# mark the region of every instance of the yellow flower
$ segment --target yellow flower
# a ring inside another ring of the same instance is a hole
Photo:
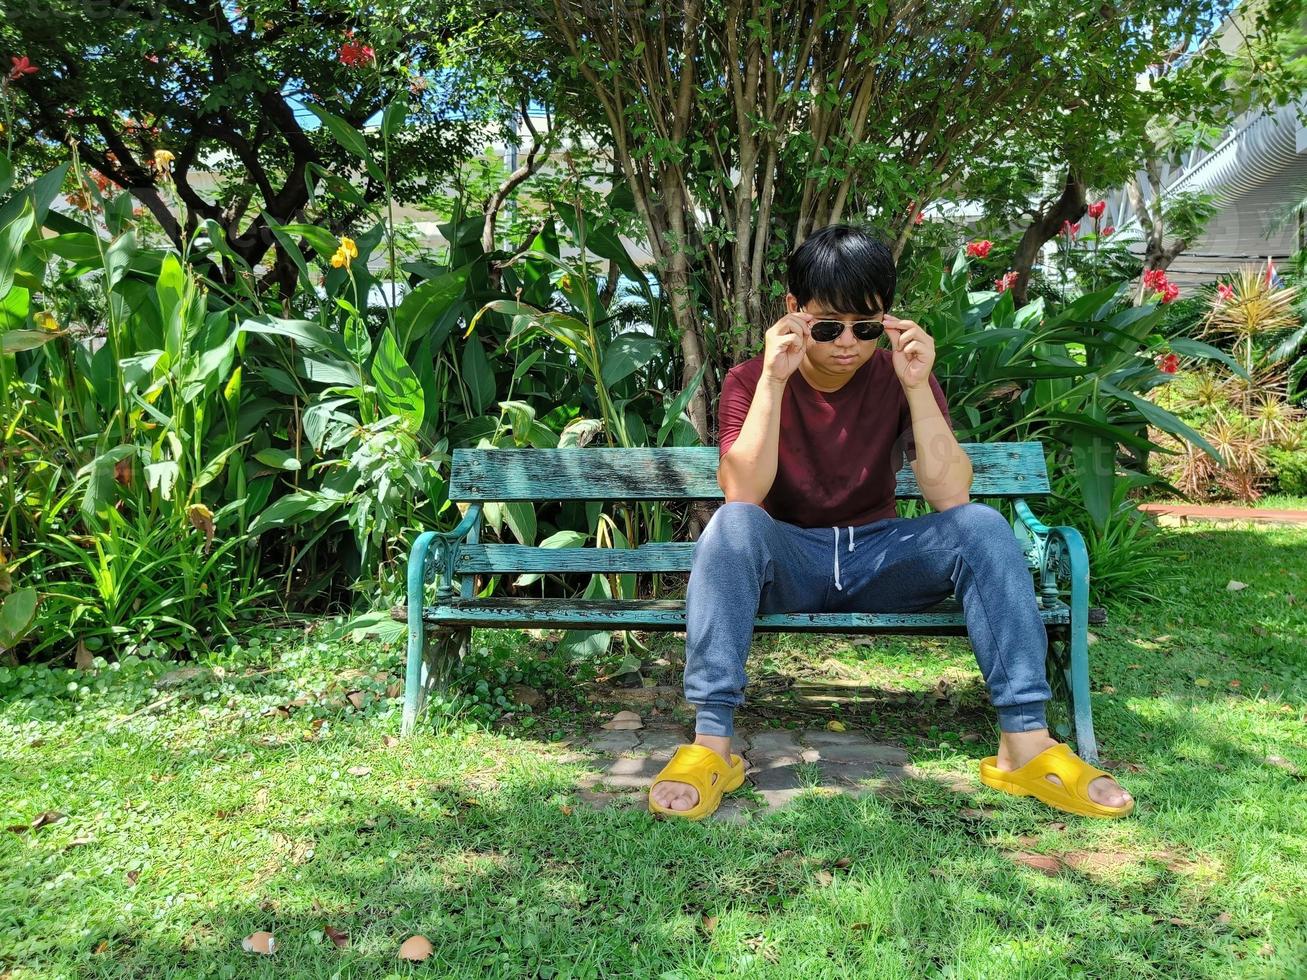
[[[33,315],[33,320],[40,328],[50,332],[56,332],[61,328],[54,316],[47,311],[42,311]]]
[[[331,258],[331,265],[335,268],[344,267],[348,269],[352,259],[357,258],[359,254],[355,241],[348,237],[342,237],[338,248]]]
[[[171,165],[175,158],[174,154],[167,150],[163,149],[154,151],[153,158],[154,167],[158,170],[165,173],[170,172]]]
[[[567,274],[563,274],[559,280],[559,285],[561,289],[565,291],[570,290],[572,285],[570,276]]]

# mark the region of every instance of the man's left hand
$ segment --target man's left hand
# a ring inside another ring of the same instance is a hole
[[[935,347],[933,339],[915,321],[900,319],[887,314],[884,318],[885,331],[890,340],[893,365],[897,376],[904,390],[927,386],[935,359]]]

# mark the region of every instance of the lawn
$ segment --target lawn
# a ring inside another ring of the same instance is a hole
[[[9,977],[190,976],[885,977],[1279,977],[1307,975],[1307,728],[1307,529],[1280,526],[1226,529],[1194,525],[1170,533],[1182,556],[1171,604],[1112,608],[1109,623],[1094,628],[1095,715],[1106,759],[1139,801],[1134,817],[1114,822],[1079,819],[979,786],[975,763],[992,751],[993,724],[976,697],[976,674],[965,639],[878,639],[870,648],[839,637],[759,636],[751,666],[769,724],[786,724],[784,698],[764,695],[764,679],[784,672],[814,684],[832,674],[860,677],[893,711],[851,700],[839,709],[847,723],[908,747],[918,774],[891,793],[853,797],[810,792],[789,808],[734,824],[657,822],[635,804],[591,810],[572,789],[582,771],[564,745],[613,709],[582,683],[555,691],[527,730],[518,711],[506,725],[467,731],[455,721],[400,742],[393,679],[400,675],[399,648],[332,638],[330,628],[269,632],[158,685],[158,665],[129,663],[89,681],[69,672],[0,672],[0,908],[0,975]],[[478,645],[535,659],[549,645],[524,633],[478,633]],[[399,943],[416,932],[430,938],[436,955],[415,967],[396,959]],[[676,683],[680,666],[675,635],[646,638],[664,659],[662,683]],[[269,929],[279,945],[271,958],[242,951],[242,938]],[[943,677],[964,697],[931,697]],[[832,709],[799,699],[794,714]]]

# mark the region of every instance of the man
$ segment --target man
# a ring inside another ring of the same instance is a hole
[[[1102,817],[1125,816],[1134,802],[1109,774],[1084,762],[1048,734],[1043,703],[1052,696],[1045,672],[1047,636],[1022,550],[1002,512],[969,498],[972,465],[953,435],[945,394],[932,373],[935,342],[918,324],[889,315],[897,274],[888,248],[860,229],[834,224],[815,232],[789,257],[787,313],[766,332],[764,353],[732,368],[724,381],[719,406],[719,482],[726,498],[696,542],[687,592],[685,698],[697,708],[695,743],[681,746],[650,788],[649,811],[697,821],[717,808],[723,795],[743,784],[745,762],[731,751],[734,711],[743,701],[746,662],[756,613],[921,611],[956,593],[961,602],[970,641],[998,716],[1000,736],[997,754],[981,762],[982,782],[1015,795],[1030,795],[1064,811]],[[895,477],[905,455],[932,513],[909,519],[896,516]]]

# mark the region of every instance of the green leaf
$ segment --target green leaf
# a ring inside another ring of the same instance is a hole
[[[356,364],[364,364],[372,352],[372,339],[369,335],[363,320],[358,316],[352,315],[347,318],[344,333],[344,340],[346,349]]]
[[[13,286],[15,273],[27,233],[35,226],[35,216],[27,201],[23,198],[22,205],[0,228],[0,296],[5,296]]]
[[[611,633],[607,631],[568,630],[558,644],[558,652],[576,661],[584,660],[590,662],[604,655],[610,643]],[[589,599],[612,598],[610,587],[606,575],[594,574],[591,579],[583,597]]]
[[[653,336],[636,333],[624,333],[618,335],[605,351],[601,374],[605,386],[610,388],[623,379],[643,367],[661,351],[661,345]]]
[[[1244,366],[1226,352],[1205,343],[1188,338],[1176,337],[1168,340],[1167,344],[1170,349],[1178,354],[1206,359],[1213,359],[1218,360],[1225,364],[1235,373],[1247,381],[1252,381]]]
[[[1225,461],[1218,451],[1200,434],[1168,411],[1147,400],[1103,380],[1099,380],[1100,390],[1130,403],[1154,426],[1180,438],[1183,438],[1198,446],[1223,465]]]
[[[31,350],[44,345],[57,337],[59,333],[40,330],[33,330],[21,329],[8,331],[0,335],[0,353],[11,354],[21,351]]]
[[[524,447],[528,445],[535,420],[535,411],[533,407],[525,402],[513,400],[497,402],[502,410],[507,413],[510,420],[510,427],[515,445],[519,447]]]
[[[1105,527],[1111,515],[1115,477],[1115,443],[1095,436],[1082,429],[1071,432],[1071,452],[1085,507],[1097,527],[1101,529]]]
[[[339,145],[363,161],[370,174],[380,182],[385,182],[384,175],[374,162],[368,149],[363,134],[355,127],[342,118],[319,106],[305,102],[306,107],[318,117]]]
[[[36,589],[24,587],[0,598],[0,651],[13,649],[34,620],[38,597]]]
[[[219,476],[222,472],[229,457],[247,443],[247,439],[224,449],[215,457],[208,462],[194,482],[192,488],[192,493],[198,492]]]
[[[464,342],[462,359],[462,376],[469,389],[474,411],[480,414],[495,401],[496,385],[494,372],[479,338],[473,337]]]
[[[310,348],[326,350],[344,356],[346,354],[342,334],[327,329],[312,321],[269,318],[268,323],[250,319],[242,322],[238,331],[288,338]]]
[[[336,251],[340,244],[339,240],[326,229],[312,224],[293,223],[284,225],[278,225],[274,227],[274,235],[282,242],[282,235],[295,235],[303,238],[324,258],[329,259]]]
[[[401,349],[407,352],[420,333],[432,329],[450,307],[461,299],[467,287],[469,267],[461,267],[421,284],[406,295],[395,312],[395,327]]]
[[[534,503],[530,501],[517,501],[502,503],[504,517],[510,528],[521,544],[527,546],[534,546],[536,533],[536,520]]]
[[[416,375],[405,360],[390,329],[386,328],[382,332],[378,349],[372,365],[372,374],[377,386],[378,398],[386,413],[397,415],[409,422],[414,430],[420,428],[424,420],[425,404],[420,384]]]
[[[297,524],[312,517],[326,512],[339,505],[339,501],[304,492],[297,492],[286,495],[267,507],[250,524],[248,534],[254,535],[270,529]]]
[[[298,471],[301,467],[300,460],[293,454],[285,450],[268,448],[254,454],[255,460],[273,468],[284,471]]]
[[[158,490],[161,498],[166,501],[171,500],[173,490],[179,474],[178,464],[172,460],[165,460],[149,464],[144,467],[147,489],[151,491]]]
[[[539,543],[537,547],[546,548],[560,548],[583,547],[588,539],[586,535],[573,530],[563,530],[554,533]],[[541,579],[544,573],[524,573],[512,581],[515,586],[525,586],[533,584]]]
[[[101,454],[79,472],[79,476],[87,473],[89,477],[81,508],[84,515],[92,517],[99,513],[108,503],[113,488],[115,466],[120,461],[136,453],[136,447],[132,445],[119,445]]]
[[[400,94],[386,107],[383,113],[382,126],[383,137],[389,141],[399,132],[403,129],[405,123],[408,105],[408,99],[407,94]]]
[[[680,419],[684,412],[686,406],[701,382],[707,367],[706,360],[690,383],[676,398],[668,409],[660,426],[657,438],[657,445],[663,445],[668,434]]]

